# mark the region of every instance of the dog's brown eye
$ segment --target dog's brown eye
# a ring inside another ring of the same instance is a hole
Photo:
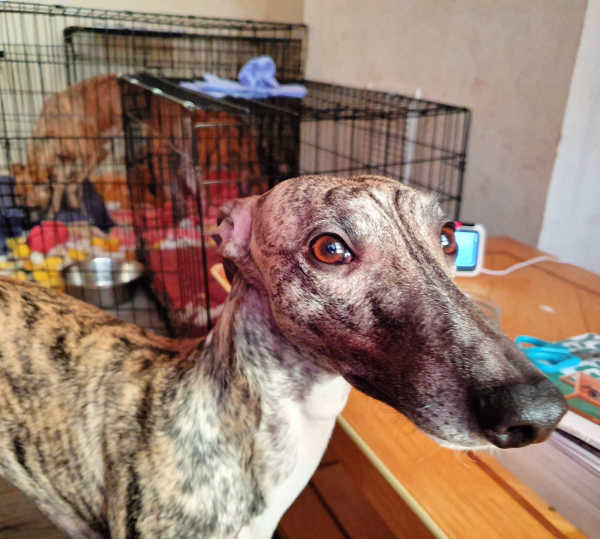
[[[345,264],[352,261],[352,253],[341,239],[336,236],[326,234],[316,238],[311,244],[311,250],[316,259],[327,264]]]
[[[455,224],[452,222],[447,222],[442,228],[440,235],[440,239],[442,248],[445,254],[450,255],[455,254],[458,247],[455,238]]]

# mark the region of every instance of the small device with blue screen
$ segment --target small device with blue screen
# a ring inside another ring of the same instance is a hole
[[[456,260],[456,264],[457,276],[474,276],[480,273],[484,260],[484,255],[486,234],[483,225],[476,224],[456,222],[455,240],[458,247],[458,252]]]

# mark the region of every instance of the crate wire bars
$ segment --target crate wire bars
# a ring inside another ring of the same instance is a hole
[[[194,193],[177,200],[179,224],[170,231],[177,247],[174,251],[150,241],[145,242],[145,263],[154,277],[154,289],[162,294],[172,319],[188,334],[215,316],[225,296],[212,277],[217,262],[216,247],[210,238],[216,227],[217,208],[224,200],[262,192],[283,179],[308,174],[327,174],[345,176],[372,174],[390,176],[402,182],[436,192],[447,213],[452,216],[458,216],[469,116],[466,109],[384,93],[304,81],[309,93],[305,99],[275,98],[265,100],[215,99],[179,87],[180,79],[168,79],[147,74],[135,74],[122,80],[123,114],[127,145],[128,182],[136,192],[142,192],[144,183],[151,177],[160,192],[171,191],[184,184],[198,186]],[[153,238],[164,236],[165,224],[144,217],[143,204],[137,203],[133,210],[137,237]],[[194,246],[194,229],[202,235],[201,242]]]
[[[219,284],[218,259],[211,235],[216,225],[217,207],[230,198],[261,193],[283,179],[304,174],[330,174],[344,176],[378,173],[436,193],[449,217],[459,217],[470,117],[468,109],[404,96],[303,80],[305,26],[43,6],[7,2],[0,4],[0,33],[8,17],[23,28],[20,38],[0,44],[4,54],[0,68],[9,74],[9,83],[0,82],[0,104],[3,115],[0,133],[5,149],[5,163],[0,159],[0,175],[10,164],[26,162],[43,101],[79,82],[88,89],[69,96],[68,102],[78,106],[55,107],[54,117],[62,123],[77,124],[83,111],[97,119],[87,126],[86,139],[95,140],[107,156],[95,167],[85,152],[72,151],[71,159],[60,154],[50,171],[36,170],[36,191],[48,197],[46,185],[77,183],[85,174],[90,180],[82,184],[95,203],[83,201],[85,222],[99,227],[94,206],[106,205],[105,237],[96,238],[90,231],[81,242],[96,244],[86,256],[107,256],[115,260],[135,260],[143,264],[147,276],[144,300],[138,298],[117,308],[118,316],[173,334],[190,335],[204,333],[219,313],[226,294]],[[233,79],[248,58],[269,53],[276,62],[279,81],[303,83],[309,91],[306,99],[274,98],[263,100],[217,99],[181,88],[179,82],[198,79],[204,71]],[[107,94],[94,77],[115,73],[125,74],[109,80],[110,91],[122,96],[112,122],[119,129],[99,132]],[[6,211],[23,211],[28,227],[43,209],[24,204],[8,201]],[[39,153],[62,134],[46,132],[37,138],[42,141]],[[75,188],[65,188],[65,206],[74,195]],[[37,27],[36,37],[24,30]]]
[[[3,137],[29,136],[44,99],[74,83],[98,75],[125,73],[141,70],[164,76],[199,78],[206,71],[224,77],[234,77],[245,62],[256,55],[268,54],[276,61],[280,79],[299,79],[303,77],[306,26],[302,25],[238,20],[40,5],[29,3],[5,1],[0,6],[0,67],[2,75],[2,133]]]
[[[304,72],[305,25],[43,5],[6,1],[0,3],[0,245],[0,273],[64,290],[65,282],[59,273],[66,265],[92,258],[108,258],[119,264],[142,258],[138,251],[143,239],[134,237],[131,219],[132,194],[128,185],[121,113],[117,74],[144,71],[163,76],[198,78],[208,71],[223,77],[235,77],[245,61],[266,53],[276,60],[280,79],[299,79]],[[171,332],[168,318],[156,316],[155,296],[148,291],[123,304],[101,304],[123,318],[157,330]],[[135,200],[157,214],[166,206],[179,207],[164,197],[183,194],[176,189],[156,194],[152,182],[143,200]],[[85,299],[101,297],[86,290]]]

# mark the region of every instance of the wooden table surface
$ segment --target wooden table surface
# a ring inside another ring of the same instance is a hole
[[[584,537],[579,531],[485,452],[471,453],[451,451],[440,447],[419,431],[402,416],[387,406],[353,390],[338,423],[402,498],[421,519],[434,536],[501,538]],[[600,332],[600,277],[577,267],[550,262],[544,262],[502,277],[482,275],[474,278],[457,279],[458,287],[489,299],[500,307],[502,328],[509,337],[526,334],[549,340],[558,340],[586,332]],[[485,267],[492,269],[501,269],[543,253],[508,238],[490,238],[487,243]]]

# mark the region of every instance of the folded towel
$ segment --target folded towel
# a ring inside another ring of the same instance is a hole
[[[184,82],[180,83],[182,87],[218,98],[229,96],[237,98],[256,99],[262,99],[272,97],[283,97],[302,98],[306,96],[307,90],[303,85],[289,84],[281,85],[275,78],[276,67],[272,58],[268,56],[260,56],[250,60],[243,66],[238,75],[239,82],[221,78],[209,73],[205,73],[203,81]]]

